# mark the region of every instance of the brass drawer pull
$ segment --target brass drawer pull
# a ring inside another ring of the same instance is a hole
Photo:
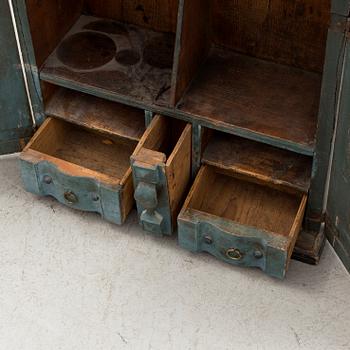
[[[78,198],[73,192],[69,191],[68,191],[64,193],[64,197],[66,201],[70,204],[74,204],[78,202]]]
[[[233,248],[231,248],[226,251],[226,257],[232,260],[233,260],[237,261],[242,259],[243,258],[243,254],[241,253],[239,249]]]

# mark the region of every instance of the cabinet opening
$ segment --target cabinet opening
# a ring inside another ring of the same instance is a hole
[[[330,0],[319,1],[313,0],[294,1],[276,0],[272,1],[214,0],[204,1],[185,1],[182,30],[180,61],[177,77],[179,83],[173,97],[181,111],[192,116],[226,128],[230,128],[276,145],[281,144],[285,148],[312,156],[314,150],[322,75],[328,27],[330,20]]]
[[[248,181],[258,183],[292,193],[307,193],[310,187],[312,163],[312,157],[292,152],[254,141],[211,129],[204,128],[202,147],[202,163],[213,166],[231,172],[240,177]]]
[[[82,126],[108,135],[124,137],[131,140],[139,141],[145,130],[145,122],[144,111],[136,108],[121,104],[76,91],[55,86],[45,104],[45,111],[46,115],[62,119],[74,124]]]
[[[97,95],[120,101],[151,105],[169,105],[174,58],[175,36],[176,31],[178,0],[156,1],[110,1],[80,0],[73,2],[65,0],[56,1],[50,0],[42,2],[27,0],[27,8],[37,63],[40,68],[40,78],[45,81],[80,91],[89,91]]]

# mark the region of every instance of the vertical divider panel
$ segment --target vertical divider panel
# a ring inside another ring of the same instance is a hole
[[[203,62],[207,57],[211,44],[210,35],[211,27],[210,23],[211,13],[211,0],[180,0],[179,5],[178,19],[175,48],[175,55],[172,80],[171,105],[176,105],[188,87]]]

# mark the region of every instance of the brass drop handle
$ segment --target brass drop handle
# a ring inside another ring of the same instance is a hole
[[[239,261],[240,260],[243,258],[243,254],[241,253],[239,249],[235,248],[231,248],[226,251],[226,257],[230,259],[231,260]]]
[[[70,204],[74,204],[78,202],[78,198],[72,191],[68,191],[64,193],[64,197],[66,201]]]

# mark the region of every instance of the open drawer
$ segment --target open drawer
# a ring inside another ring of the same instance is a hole
[[[194,252],[205,251],[228,263],[241,266],[258,267],[271,276],[281,278],[285,276],[294,246],[301,227],[307,199],[307,194],[292,194],[239,178],[234,177],[234,173],[223,170],[213,166],[203,165],[200,170],[178,218],[179,243],[183,247]]]
[[[188,185],[191,177],[191,159],[192,129],[191,125],[179,120],[157,116],[152,122],[149,129],[142,139],[142,144],[134,153],[131,159],[136,201],[140,223],[145,231],[158,235],[171,235],[175,228],[178,214],[188,189]],[[155,137],[149,137],[147,132],[152,132]]]
[[[154,132],[159,118],[155,118],[154,126],[146,131],[140,141],[119,134],[118,130],[113,133],[99,132],[100,128],[95,127],[89,128],[68,122],[66,120],[48,117],[21,154],[21,166],[22,178],[26,189],[35,194],[52,196],[62,203],[72,208],[100,213],[103,218],[117,224],[123,223],[134,204],[132,174],[130,164],[130,156],[150,138],[154,137]]]

